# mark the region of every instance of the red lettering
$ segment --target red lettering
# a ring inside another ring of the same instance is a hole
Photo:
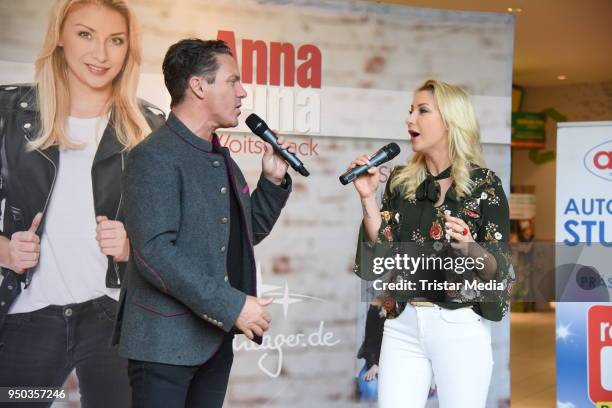
[[[300,143],[298,149],[298,153],[301,155],[305,156],[309,154],[309,145],[306,143]],[[302,150],[302,147],[306,148],[304,149],[306,150]]]
[[[318,156],[319,155],[317,150],[318,146],[318,143],[313,143],[313,139],[310,139],[310,151],[309,155],[314,155]]]
[[[219,141],[221,145],[221,146],[226,147],[229,139],[229,135],[225,134],[221,134],[219,137]]]
[[[295,66],[295,53],[293,45],[289,43],[272,42],[270,49],[270,85],[279,86],[280,82],[281,55],[284,55],[284,79],[283,86],[294,86]]]
[[[319,48],[311,44],[306,44],[298,49],[298,59],[306,61],[299,66],[297,73],[297,82],[300,87],[305,88],[311,87],[314,88],[321,88],[321,75],[322,57]]]
[[[612,151],[600,151],[594,155],[593,162],[595,167],[600,170],[608,169],[612,169]],[[607,163],[606,161],[607,158]]]
[[[263,152],[264,150],[264,146],[263,142],[259,140],[253,141],[249,137],[249,144],[251,144],[252,143],[254,147],[253,149],[249,148],[249,153],[253,153],[258,154]]]
[[[229,147],[228,145],[229,150],[233,153],[239,153],[242,149],[242,145],[240,141],[235,139],[233,139],[229,141]]]
[[[255,143],[259,146],[259,150],[255,153],[261,153],[265,151],[265,147],[264,142],[260,141],[259,141]]]
[[[271,42],[268,61],[268,47],[265,41],[259,40],[242,39],[241,44],[241,59],[239,63],[241,67],[242,81],[247,84],[255,83],[259,85],[286,86],[291,88],[296,84],[303,88],[321,88],[322,79],[322,55],[320,49],[312,44],[302,45],[297,52],[297,58],[300,62],[296,73],[296,54],[294,45],[290,43]],[[220,30],[217,33],[217,39],[227,43],[236,59],[238,60],[235,35],[234,31]],[[253,70],[256,61],[256,78],[253,80]],[[268,66],[270,75],[268,80]],[[281,71],[283,78],[281,83]]]
[[[380,173],[379,182],[385,184],[386,183],[389,177],[390,173],[391,173],[390,168],[385,165],[381,165],[379,168],[379,175]]]
[[[222,146],[229,149],[232,154],[242,153],[257,154],[261,154],[265,149],[263,141],[259,138],[245,137],[238,138],[231,134],[225,133],[219,135],[219,141]],[[306,156],[318,156],[318,143],[314,143],[314,139],[310,138],[300,143],[294,142],[290,142],[291,149],[296,151],[299,155]],[[382,169],[385,166],[381,166]],[[383,172],[381,169],[381,175]]]
[[[221,40],[225,42],[231,50],[232,54],[236,60],[237,58],[236,48],[235,41],[235,36],[233,31],[229,31],[219,30],[217,34],[217,40]]]
[[[242,82],[249,84],[252,83],[253,61],[253,54],[256,53],[257,59],[256,82],[258,84],[263,85],[267,84],[267,47],[266,43],[260,40],[252,41],[254,40],[242,40]]]

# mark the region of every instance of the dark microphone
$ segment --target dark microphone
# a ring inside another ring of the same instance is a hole
[[[340,182],[344,185],[348,184],[368,171],[370,168],[378,166],[389,161],[397,156],[400,152],[399,146],[393,142],[383,147],[372,156],[368,164],[355,167],[342,174],[339,178]]]
[[[309,174],[303,164],[293,153],[281,148],[274,133],[270,130],[264,121],[257,115],[253,113],[248,116],[245,121],[247,125],[253,133],[265,141],[272,145],[273,149],[282,156],[285,161],[291,165],[291,167],[302,175],[308,178]]]

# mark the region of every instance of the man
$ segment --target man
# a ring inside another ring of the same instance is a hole
[[[164,80],[171,97],[171,112],[165,124],[130,152],[123,181],[127,233],[130,238],[132,253],[121,295],[114,342],[119,341],[119,353],[128,358],[134,407],[222,407],[233,357],[232,342],[234,329],[252,339],[266,331],[272,318],[265,308],[272,300],[256,298],[255,266],[253,246],[269,234],[290,193],[291,181],[284,160],[267,143],[262,160],[262,174],[252,195],[239,168],[231,158],[228,149],[219,145],[215,129],[237,127],[241,101],[247,94],[241,83],[237,64],[226,44],[221,41],[205,41],[188,38],[169,47],[163,63]],[[279,137],[279,145],[289,149],[289,142]]]

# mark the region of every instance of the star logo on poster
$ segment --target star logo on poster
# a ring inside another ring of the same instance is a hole
[[[312,300],[321,302],[325,302],[325,300],[321,298],[290,292],[288,283],[286,280],[283,291],[278,290],[284,287],[280,286],[267,284],[264,283],[262,276],[261,264],[259,262],[256,269],[257,283],[257,290],[258,296],[273,298],[273,303],[281,305],[283,309],[283,315],[285,319],[288,317],[289,307],[292,304],[299,303],[308,300]]]

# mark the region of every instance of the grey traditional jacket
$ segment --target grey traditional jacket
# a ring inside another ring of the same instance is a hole
[[[277,186],[261,176],[252,195],[239,167],[231,158],[227,148],[213,149],[213,143],[219,144],[215,135],[212,143],[195,136],[175,115],[171,113],[166,123],[130,152],[123,179],[125,222],[132,249],[125,280],[122,287],[113,343],[119,343],[119,354],[132,359],[178,365],[196,365],[206,362],[218,348],[226,332],[231,331],[248,295],[256,295],[255,268],[253,246],[267,236],[278,218],[291,190],[291,180],[287,174],[285,187]],[[233,188],[239,203],[246,242],[243,265],[250,265],[250,270],[243,271],[242,288],[244,292],[230,286],[227,279],[226,257],[230,228],[229,188]]]

